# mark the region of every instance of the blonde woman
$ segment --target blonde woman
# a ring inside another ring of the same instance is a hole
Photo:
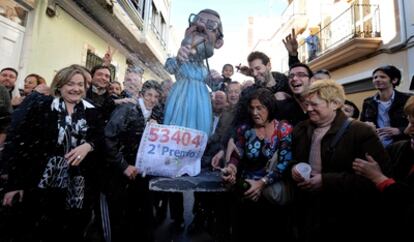
[[[383,169],[388,162],[388,157],[375,131],[366,124],[355,120],[348,123],[347,118],[341,109],[345,100],[345,94],[342,86],[332,80],[320,80],[311,84],[305,95],[305,106],[309,119],[298,124],[293,131],[292,151],[295,162],[305,162],[310,164],[312,171],[310,179],[304,179],[293,167],[291,170],[292,176],[299,189],[298,203],[297,205],[298,223],[301,241],[362,241],[373,240],[378,233],[375,232],[378,213],[375,209],[378,204],[378,193],[373,185],[368,179],[356,174],[352,168],[352,164],[355,158],[365,158],[366,152],[374,157]]]

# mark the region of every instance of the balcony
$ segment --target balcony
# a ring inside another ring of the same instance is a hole
[[[307,63],[313,70],[325,69],[334,70],[342,66],[357,60],[374,52],[378,49],[381,43],[381,37],[379,17],[379,6],[367,4],[353,4],[345,11],[324,26],[315,34],[319,41],[316,51],[312,52],[309,47],[312,46],[304,40],[299,49],[299,58],[303,63]]]
[[[138,28],[141,32],[143,30],[144,22],[144,13],[145,15],[144,9],[145,5],[145,1],[131,0],[120,0],[119,3],[134,23]]]

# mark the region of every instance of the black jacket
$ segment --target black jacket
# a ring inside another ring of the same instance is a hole
[[[400,129],[400,134],[393,137],[394,142],[403,139],[408,138],[403,132],[407,125],[408,124],[407,117],[404,112],[403,109],[406,102],[411,95],[404,93],[395,90],[395,95],[394,100],[391,105],[389,112],[390,122],[390,126]],[[378,111],[378,104],[376,100],[374,100],[375,95],[365,99],[363,103],[362,111],[360,120],[364,122],[368,121],[374,123],[378,127],[377,121]]]
[[[36,189],[49,158],[55,155],[64,155],[62,150],[57,146],[58,132],[58,112],[51,109],[51,104],[54,98],[49,96],[38,95],[30,95],[13,114],[11,124],[8,132],[3,156],[3,160],[7,163],[9,177],[7,189],[9,191],[22,189],[26,190]],[[85,118],[89,127],[85,139],[86,141],[94,146],[95,151],[88,154],[80,165],[81,170],[86,179],[93,178],[95,170],[99,165],[94,157],[96,151],[100,149],[100,142],[102,139],[102,125],[100,128],[100,116],[95,108],[87,108],[85,111]]]
[[[112,113],[116,106],[114,101],[110,94],[107,92],[101,95],[94,93],[91,86],[87,91],[86,94],[86,100],[87,100],[93,104],[101,114],[104,119],[105,123],[108,121]]]
[[[354,120],[334,148],[330,150],[330,144],[346,119],[345,114],[339,110],[330,128],[321,140],[320,148],[322,171],[322,187],[320,191],[312,192],[300,190],[297,194],[297,206],[296,210],[299,217],[301,241],[319,241],[332,240],[334,235],[335,241],[364,241],[371,236],[373,231],[377,229],[378,203],[380,196],[373,183],[368,179],[358,175],[352,170],[352,164],[355,158],[365,158],[366,153],[372,155],[378,162],[385,172],[389,169],[389,159],[375,132],[364,123]],[[292,153],[294,162],[308,162],[311,150],[312,138],[315,127],[309,119],[300,123],[294,128],[292,142]]]
[[[414,159],[413,161],[414,151],[411,147],[411,142],[406,140],[395,143],[389,146],[388,149],[392,163],[392,176],[396,182],[385,188],[382,193],[384,201],[384,207],[385,215],[390,216],[383,220],[385,227],[384,231],[389,237],[384,239],[388,241],[402,241],[406,240],[407,236],[411,236],[411,232],[414,216]]]
[[[105,128],[105,143],[107,154],[106,160],[107,160],[110,167],[113,167],[121,173],[130,165],[134,165],[141,138],[145,128],[146,122],[140,107],[139,105],[132,104],[131,103],[119,105],[113,112],[110,119]],[[155,106],[150,117],[159,123],[162,123],[162,106]]]

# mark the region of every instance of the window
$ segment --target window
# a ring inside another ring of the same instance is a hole
[[[165,46],[166,43],[165,42],[166,37],[167,33],[167,25],[163,16],[161,14],[161,30],[160,28],[161,40],[162,44]]]
[[[151,19],[150,17],[151,25],[151,26],[155,32],[157,26],[158,12],[156,7],[153,2],[152,4],[151,13]]]
[[[130,1],[141,17],[143,19],[144,19],[145,9],[145,0],[130,0]]]
[[[18,4],[13,1],[9,0],[5,0],[0,1],[0,16],[2,16],[24,27],[26,26],[27,22],[28,11],[26,10]]]
[[[362,92],[366,91],[375,90],[375,89],[374,85],[373,87],[372,78],[370,77],[358,81],[343,85],[346,94],[348,94]]]

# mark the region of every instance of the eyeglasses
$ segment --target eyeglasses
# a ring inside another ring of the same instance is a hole
[[[223,35],[219,28],[220,24],[219,22],[209,19],[207,19],[203,18],[196,14],[192,14],[194,13],[190,14],[189,19],[188,17],[189,26],[191,26],[196,23],[198,22],[204,24],[205,27],[207,31],[213,32],[217,30],[218,32],[218,38],[223,37]]]
[[[288,75],[288,79],[293,79],[295,76],[299,78],[309,77],[309,75],[303,72],[300,72],[296,73],[292,73]]]

